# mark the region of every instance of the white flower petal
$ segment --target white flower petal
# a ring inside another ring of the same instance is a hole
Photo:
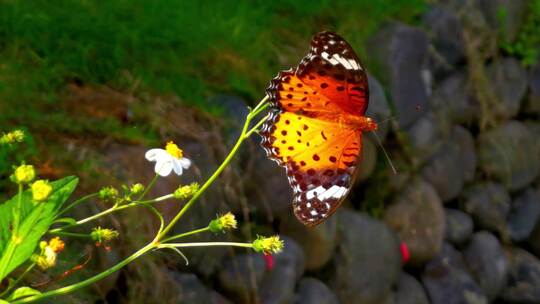
[[[164,150],[155,148],[157,149],[152,149],[146,152],[145,154],[145,158],[149,161],[156,161],[157,159],[162,157],[164,153],[166,154],[168,153]]]
[[[180,176],[181,174],[182,176],[182,168],[181,161],[177,159],[173,159],[172,165],[173,163],[173,169],[176,174]]]
[[[191,161],[187,158],[181,158],[179,161],[181,165],[184,169],[188,169],[190,166],[191,165]]]
[[[162,177],[168,176],[171,172],[173,168],[173,166],[172,161],[168,160],[166,161],[160,161],[156,162],[155,168],[155,172],[161,176],[164,176]]]

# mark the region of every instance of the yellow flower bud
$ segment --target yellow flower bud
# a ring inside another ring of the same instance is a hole
[[[0,137],[0,144],[12,144],[16,142],[22,142],[24,139],[25,134],[24,133],[22,130],[15,130],[11,132],[5,134]]]
[[[279,239],[279,236],[263,237],[259,236],[253,243],[253,249],[257,252],[261,252],[267,254],[273,254],[281,252],[284,246],[284,245],[283,241]]]
[[[12,180],[16,183],[20,184],[32,182],[31,181],[35,178],[36,174],[34,168],[32,165],[25,165],[23,164],[18,167],[15,170],[12,176]]]
[[[104,229],[100,227],[95,227],[91,233],[91,236],[94,241],[98,242],[109,241],[118,237],[119,236],[119,232],[115,230],[109,229]]]
[[[194,195],[199,189],[199,184],[197,183],[192,183],[192,184],[184,186],[180,186],[173,194],[174,198],[182,200],[187,199]]]
[[[32,195],[34,201],[40,202],[44,201],[48,199],[53,189],[49,182],[45,180],[38,180],[33,183],[31,187]]]
[[[228,230],[236,229],[237,227],[237,222],[234,215],[230,212],[227,213],[210,222],[209,227],[210,231],[214,232],[215,233]]]
[[[137,183],[133,185],[132,185],[130,189],[131,194],[138,194],[144,191],[145,187],[141,183]]]
[[[113,188],[115,187],[109,186],[111,187],[106,187],[102,188],[99,192],[99,196],[101,199],[112,200],[117,198],[119,194],[117,189]]]

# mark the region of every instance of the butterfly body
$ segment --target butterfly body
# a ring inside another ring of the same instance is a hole
[[[288,178],[294,193],[293,210],[297,218],[307,226],[317,225],[335,212],[351,188],[360,164],[359,157],[361,153],[362,132],[377,130],[377,124],[371,119],[364,116],[368,103],[368,87],[366,74],[358,58],[348,43],[337,34],[330,32],[322,32],[315,35],[312,41],[310,51],[296,68],[281,72],[271,82],[267,92],[271,99],[271,107],[270,117],[261,129],[262,145],[265,149],[269,158],[286,168]]]

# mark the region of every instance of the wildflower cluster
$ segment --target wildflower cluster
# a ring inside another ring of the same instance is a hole
[[[55,237],[48,242],[44,241],[40,242],[40,247],[41,251],[40,254],[34,256],[33,259],[37,266],[43,270],[45,270],[56,266],[57,254],[64,250],[65,244],[59,237]]]
[[[19,143],[24,141],[25,135],[23,131],[21,130],[14,130],[14,131],[6,133],[3,134],[0,138],[0,145],[10,145],[15,143]]]
[[[152,199],[144,198],[159,177],[168,175],[173,172],[178,175],[191,166],[191,160],[185,157],[183,151],[173,142],[168,142],[163,149],[151,149],[145,155],[146,159],[155,163],[155,176],[146,186],[140,183],[129,185],[123,185],[118,189],[111,186],[104,187],[98,192],[87,195],[68,204],[64,204],[77,185],[78,178],[70,176],[51,183],[47,180],[37,179],[34,167],[23,163],[15,168],[10,178],[18,187],[19,193],[12,207],[12,234],[6,251],[0,253],[0,281],[7,277],[11,271],[26,261],[34,262],[27,269],[36,266],[42,270],[48,270],[57,264],[58,255],[66,247],[64,241],[57,237],[37,243],[44,235],[51,234],[89,238],[96,244],[109,250],[107,243],[119,237],[119,231],[98,226],[92,229],[89,235],[68,231],[68,229],[80,226],[112,213],[132,207],[143,206],[150,210],[160,220],[160,227],[154,239],[125,260],[86,280],[58,289],[26,296],[24,300],[30,302],[65,293],[66,288],[76,290],[101,279],[110,273],[118,270],[144,254],[161,248],[172,249],[188,260],[179,249],[185,247],[218,246],[235,246],[245,248],[250,248],[267,256],[281,251],[284,243],[277,236],[267,237],[259,237],[252,243],[226,242],[207,242],[185,243],[174,241],[186,236],[206,232],[226,232],[237,228],[238,224],[234,215],[230,212],[219,215],[205,227],[175,235],[171,234],[175,225],[190,206],[194,205],[202,187],[197,183],[179,186],[174,192]],[[83,219],[62,218],[58,217],[87,199],[96,197],[114,203],[105,210]],[[169,223],[153,204],[172,199],[189,200]],[[22,131],[14,131],[0,136],[0,145],[21,142],[24,138]],[[230,161],[229,156],[210,178],[205,183],[203,190],[216,179]],[[44,226],[28,231],[27,227],[40,221],[65,225],[54,227]],[[16,286],[25,272],[17,280],[0,294],[0,302],[4,303],[3,295]],[[9,301],[21,290],[29,287],[21,287],[5,298]],[[20,212],[39,205],[38,212]],[[23,256],[26,249],[26,258],[12,259],[14,255]],[[53,204],[53,208],[42,208]]]

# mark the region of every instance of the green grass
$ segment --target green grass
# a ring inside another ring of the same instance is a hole
[[[523,65],[526,66],[531,66],[537,63],[540,58],[540,0],[533,0],[528,3],[527,15],[516,37],[515,41],[509,41],[503,37],[501,45],[502,49],[509,54],[520,58]],[[501,19],[504,19],[504,14],[507,12],[501,11]]]
[[[206,101],[209,94],[216,92],[230,92],[252,99],[261,97],[267,82],[277,71],[297,62],[304,53],[313,33],[325,29],[336,30],[348,38],[357,50],[363,53],[362,41],[384,21],[396,17],[408,21],[424,8],[424,0],[338,1],[250,1],[130,1],[4,1],[0,6],[0,102],[54,102],[56,91],[70,79],[76,79],[87,83],[106,84],[119,89],[127,88],[136,80],[140,80],[144,91],[178,94],[183,102],[213,109]]]

